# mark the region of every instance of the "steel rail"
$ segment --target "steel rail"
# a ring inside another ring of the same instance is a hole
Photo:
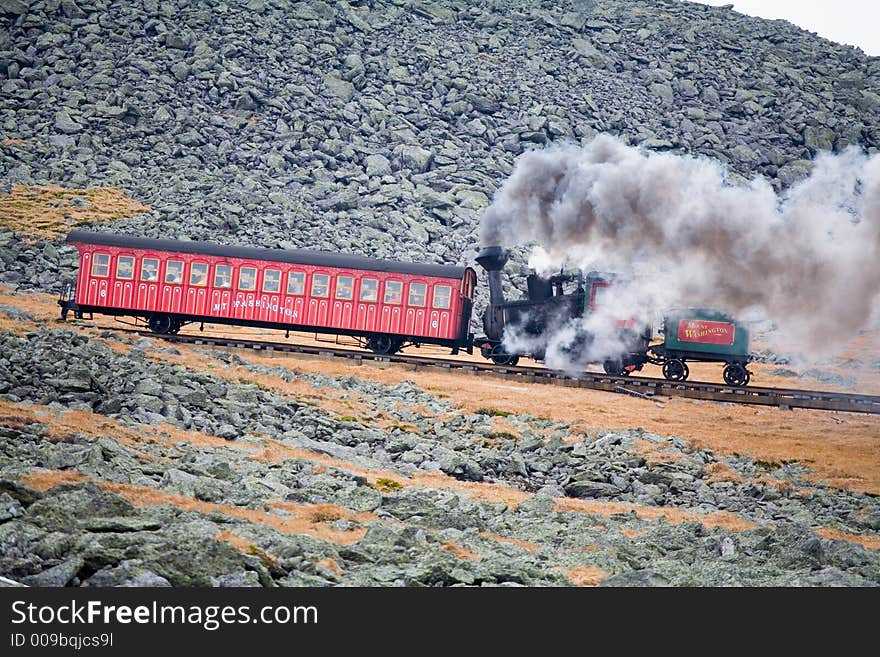
[[[568,373],[535,366],[506,366],[452,359],[398,354],[382,355],[364,351],[284,342],[269,342],[242,338],[184,334],[158,334],[134,330],[126,330],[141,336],[176,343],[246,349],[268,352],[295,353],[332,358],[345,358],[361,363],[365,361],[405,364],[416,370],[460,371],[464,373],[493,376],[528,383],[540,383],[624,393],[645,398],[671,396],[730,403],[770,406],[786,409],[798,408],[846,412],[880,414],[880,396],[843,392],[749,386],[741,387],[698,381],[679,381],[633,376],[616,376],[590,372]]]

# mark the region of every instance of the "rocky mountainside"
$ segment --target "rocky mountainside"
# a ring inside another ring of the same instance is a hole
[[[810,480],[809,470],[795,462],[768,462],[696,449],[682,438],[664,438],[640,429],[580,434],[571,423],[484,407],[471,411],[407,381],[392,386],[356,377],[307,374],[283,359],[271,366],[235,354],[164,347],[144,338],[45,329],[0,337],[0,575],[35,586],[507,585],[819,585],[856,586],[880,584],[880,506],[875,495],[841,491]],[[329,400],[348,405],[350,416],[325,408]],[[66,370],[57,370],[57,353],[65,353]]]
[[[68,187],[115,186],[152,208],[150,220],[134,219],[106,227],[131,233],[275,246],[306,246],[423,261],[467,262],[473,255],[479,214],[522,150],[565,140],[583,141],[596,132],[609,132],[649,148],[704,155],[724,162],[742,176],[766,175],[782,188],[805,174],[815,153],[856,143],[871,151],[880,147],[880,61],[782,22],[751,18],[726,9],[666,0],[431,2],[409,0],[194,2],[187,0],[1,0],[0,5],[0,121],[3,135],[0,176],[4,185],[57,183]],[[52,280],[71,263],[5,238],[5,281],[30,287]]]
[[[857,144],[873,152],[880,146],[880,61],[782,22],[753,19],[722,8],[660,0],[433,2],[406,0],[189,2],[182,0],[0,0],[0,575],[31,585],[384,585],[880,585],[880,487],[875,418],[652,400],[559,387],[549,401],[536,386],[406,370],[170,346],[120,333],[109,319],[57,327],[53,293],[77,264],[60,237],[75,223],[133,234],[269,246],[322,248],[419,261],[471,263],[481,213],[523,150],[609,131],[643,147],[715,157],[741,176],[765,175],[781,190],[805,175],[816,152]]]

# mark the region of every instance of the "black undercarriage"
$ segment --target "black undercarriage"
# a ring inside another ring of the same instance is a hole
[[[68,299],[61,298],[59,302],[62,320],[72,311],[76,319],[82,319],[87,314],[91,316],[98,314],[117,317],[130,317],[136,320],[142,320],[150,331],[159,334],[176,334],[186,325],[199,324],[203,330],[205,324],[217,324],[270,329],[288,332],[301,332],[352,337],[362,341],[363,346],[379,354],[393,354],[406,346],[436,345],[450,348],[453,355],[461,350],[472,354],[473,346],[473,335],[465,332],[465,338],[456,340],[436,339],[429,337],[367,332],[348,329],[307,325],[184,314],[156,313],[138,313],[130,310],[98,306],[81,306]]]

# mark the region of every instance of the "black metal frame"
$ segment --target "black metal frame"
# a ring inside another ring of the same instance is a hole
[[[59,299],[58,303],[61,307],[62,319],[66,319],[66,313],[73,311],[76,318],[83,318],[84,313],[99,314],[116,317],[125,317],[142,318],[147,322],[151,316],[167,316],[184,324],[194,323],[205,324],[220,324],[227,325],[332,335],[342,335],[367,339],[383,336],[389,336],[402,341],[402,346],[411,345],[418,347],[424,344],[432,344],[451,348],[453,356],[463,349],[466,353],[471,354],[473,349],[473,334],[466,331],[469,325],[468,318],[464,317],[461,326],[465,333],[456,339],[439,339],[421,336],[410,336],[403,334],[360,331],[348,329],[276,322],[161,312],[149,313],[137,313],[127,309],[98,306],[81,306],[70,300]]]
[[[684,361],[715,362],[722,362],[728,364],[739,364],[744,366],[751,362],[752,358],[750,354],[740,355],[720,354],[707,352],[680,350],[670,350],[662,345],[656,345],[648,348],[648,352],[655,355],[654,359],[649,358],[647,361],[655,365],[662,365],[665,360],[672,359],[676,359]]]

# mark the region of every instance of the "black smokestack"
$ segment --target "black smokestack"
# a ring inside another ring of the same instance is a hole
[[[504,297],[501,279],[501,271],[507,263],[511,253],[499,246],[487,246],[480,252],[476,258],[476,262],[487,271],[489,283],[490,301],[491,305],[498,305],[504,303]]]
[[[501,277],[501,271],[509,260],[510,252],[499,246],[487,246],[476,256],[476,262],[487,271],[489,287],[490,303],[485,313],[483,323],[487,337],[493,340],[500,340],[502,336],[504,327],[502,306],[505,302]]]

